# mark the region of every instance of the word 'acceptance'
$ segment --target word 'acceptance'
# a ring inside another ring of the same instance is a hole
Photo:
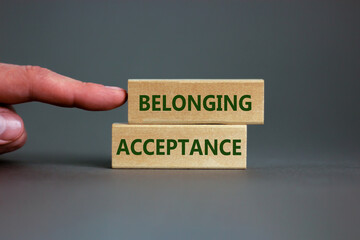
[[[241,139],[224,139],[218,142],[218,139],[210,140],[206,139],[202,142],[198,139],[193,139],[190,143],[190,139],[147,139],[144,141],[141,139],[135,139],[128,143],[125,139],[121,139],[119,145],[117,149],[116,155],[124,154],[129,155],[171,155],[172,151],[175,151],[179,146],[181,150],[181,155],[209,155],[211,151],[212,155],[241,155],[241,145]],[[229,145],[231,149],[226,151],[225,149],[230,149],[224,145]],[[153,147],[149,147],[150,144]]]

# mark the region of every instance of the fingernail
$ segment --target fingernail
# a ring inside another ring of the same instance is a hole
[[[120,90],[121,91],[125,91],[125,92],[127,91],[123,89],[118,87],[112,86],[104,86],[107,88],[119,91]]]
[[[12,114],[6,113],[1,113],[0,116],[0,144],[3,144],[15,139],[21,135],[23,130],[23,124],[21,120]]]

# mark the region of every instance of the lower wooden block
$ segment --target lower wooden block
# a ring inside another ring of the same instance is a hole
[[[209,169],[246,169],[246,157],[247,129],[246,125],[136,125],[120,124],[114,123],[112,127],[112,168],[186,168]]]

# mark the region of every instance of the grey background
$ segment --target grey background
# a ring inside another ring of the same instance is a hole
[[[358,239],[360,235],[358,224],[360,220],[360,152],[359,148],[360,96],[360,4],[356,1],[50,1],[0,1],[0,62],[39,65],[83,81],[89,81],[126,88],[128,78],[265,78],[265,125],[248,127],[248,171],[166,170],[110,170],[111,123],[127,121],[127,106],[107,112],[91,112],[75,109],[65,109],[38,103],[26,103],[15,107],[24,120],[29,135],[27,144],[20,151],[0,156],[0,239],[104,239],[133,238],[176,239],[192,238],[303,239]]]

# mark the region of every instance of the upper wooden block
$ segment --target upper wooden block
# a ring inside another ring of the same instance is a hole
[[[130,79],[128,82],[128,122],[131,124],[264,124],[264,80],[236,80],[238,79],[228,80],[215,79],[211,80],[170,80]]]

